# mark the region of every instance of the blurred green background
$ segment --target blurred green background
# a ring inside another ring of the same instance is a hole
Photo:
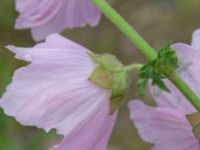
[[[110,0],[114,8],[115,8],[144,36],[146,40],[150,42],[153,47],[157,49],[167,42],[183,42],[190,43],[192,31],[200,27],[200,0]],[[146,62],[145,58],[131,43],[123,34],[119,31],[103,16],[99,27],[93,28],[87,27],[83,29],[67,30],[62,34],[75,41],[96,52],[109,52],[115,54],[123,63],[128,64],[132,62]],[[11,44],[22,47],[33,46],[35,42],[31,39],[30,30],[22,30],[18,31],[14,29],[15,18],[17,17],[17,13],[15,10],[14,0],[0,0],[0,95],[4,92],[6,87],[11,81],[12,76],[15,69],[25,64],[26,63],[14,59],[13,54],[7,51],[4,47],[6,45]],[[31,127],[24,127],[17,123],[13,118],[7,117],[3,114],[2,110],[0,110],[0,150],[46,150],[52,145],[58,143],[62,138],[57,136],[53,130],[51,133],[47,134],[42,130]],[[111,138],[108,148],[108,150],[147,150],[151,149],[152,145],[143,142],[138,135],[137,132],[129,118],[126,101],[119,114],[118,120]],[[133,80],[133,86],[127,99],[138,98],[135,91],[135,83]],[[147,104],[153,104],[153,102],[148,93],[144,99]],[[135,80],[137,75],[132,75]]]

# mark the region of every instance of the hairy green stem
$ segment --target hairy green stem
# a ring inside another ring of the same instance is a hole
[[[101,12],[119,28],[132,42],[134,44],[142,51],[149,60],[153,60],[157,58],[157,54],[155,50],[144,40],[142,36],[140,36],[136,30],[119,14],[104,0],[91,0],[101,11]],[[200,113],[200,100],[198,97],[188,86],[177,74],[173,75],[168,76],[169,79],[182,93],[190,102]]]

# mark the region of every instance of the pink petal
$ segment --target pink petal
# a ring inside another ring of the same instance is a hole
[[[105,150],[107,149],[107,145],[110,136],[116,119],[117,113],[116,113],[111,116],[106,118],[107,117],[101,114],[109,115],[105,113],[103,109],[102,108],[102,112],[93,117],[87,125],[84,125],[75,131],[70,135],[64,138],[63,142],[59,145],[55,146],[49,150],[67,150],[65,149],[72,150]]]
[[[186,139],[182,141],[174,141],[166,143],[167,142],[160,143],[155,145],[152,150],[199,150],[200,148],[199,144],[196,143],[198,142],[192,139]]]
[[[197,29],[197,30],[193,32],[192,42],[192,46],[195,50],[200,51],[200,29]]]
[[[19,48],[12,46],[7,46],[7,48],[11,51],[16,54],[16,58],[19,59],[27,61],[33,61],[33,59],[43,60],[61,60],[66,62],[64,63],[68,63],[68,57],[72,57],[70,56],[77,57],[81,57],[82,60],[83,58],[85,62],[89,62],[91,65],[91,60],[87,58],[89,58],[88,53],[92,53],[85,48],[63,37],[57,34],[51,34],[51,35],[47,37],[46,41],[43,43],[38,44],[35,46],[31,48]]]
[[[45,42],[44,43],[40,43],[35,46],[35,47],[40,48],[61,48],[76,49],[81,49],[82,51],[86,51],[88,53],[92,53],[90,52],[85,48],[83,46],[79,45],[76,43],[72,41],[65,38],[66,37],[61,36],[58,34],[52,34],[47,37]]]
[[[60,1],[54,0],[17,0],[16,3],[16,8],[20,13],[19,17],[17,18],[15,27],[18,29],[20,29],[39,26],[44,24],[50,20],[56,15],[63,5],[63,0],[58,0]]]
[[[198,75],[200,72],[200,68],[198,67],[200,64],[199,58],[200,56],[200,51],[197,51],[193,49],[194,48],[190,46],[185,44],[174,44],[173,47],[176,51],[179,59],[180,65],[181,66],[179,70],[180,74],[181,72],[182,79],[183,77],[185,81],[188,82],[188,83],[195,92],[197,92],[197,95],[200,91],[200,87],[196,86],[200,84],[199,80],[198,79],[199,75]],[[192,81],[194,82],[191,82]]]
[[[5,113],[16,118],[21,123],[24,125],[32,125],[43,128],[47,131],[53,128],[57,128],[58,133],[66,136],[77,130],[82,126],[87,125],[94,116],[102,114],[102,110],[104,116],[109,117],[110,111],[109,103],[110,91],[103,89],[88,81],[88,77],[94,69],[95,65],[88,56],[88,52],[80,46],[67,40],[66,41],[61,37],[56,40],[57,35],[54,35],[49,37],[46,43],[37,45],[36,47],[30,48],[23,48],[9,47],[11,51],[15,52],[17,57],[18,58],[30,61],[32,62],[25,67],[19,69],[15,72],[12,83],[8,87],[0,102],[0,106],[4,109]],[[49,43],[53,38],[55,41],[51,43],[52,48],[48,48]],[[104,119],[108,118],[101,118]]]
[[[137,101],[132,101],[129,103],[130,117],[134,122],[136,126],[141,137],[147,142],[154,143],[155,147],[154,146],[153,150],[186,150],[190,149],[195,150],[199,150],[200,148],[198,141],[196,139],[193,134],[191,130],[192,130],[190,125],[185,116],[185,114],[175,109],[161,107],[153,108],[145,106],[143,102]]]
[[[150,84],[150,89],[155,101],[158,106],[163,107],[167,107],[171,108],[176,109],[185,113],[189,113],[196,112],[195,108],[191,105],[182,93],[169,81],[165,80],[165,84],[166,84],[170,91],[171,92],[166,92],[162,90],[157,87],[152,87]]]
[[[16,1],[17,7],[16,5],[17,9],[20,13],[19,17],[16,22],[16,28],[20,29],[25,28],[32,28],[32,32],[33,38],[37,41],[42,40],[48,35],[52,33],[56,33],[61,32],[65,29],[70,28],[83,27],[89,24],[92,26],[96,26],[98,23],[100,19],[100,11],[89,1],[91,0],[61,0],[58,2],[55,0],[30,0],[25,2],[24,0],[18,0]]]

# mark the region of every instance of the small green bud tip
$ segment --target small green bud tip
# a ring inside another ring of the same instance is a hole
[[[198,140],[200,140],[200,113],[199,112],[195,112],[197,113],[194,113],[186,115],[187,120],[189,121],[193,129],[192,128],[193,133]]]
[[[94,69],[92,73],[88,79],[102,88],[111,90],[110,105],[111,110],[111,114],[117,110],[120,106],[124,100],[124,96],[129,86],[128,78],[129,72],[123,64],[114,56],[110,54],[90,54],[90,56],[95,63],[97,64],[95,69]]]

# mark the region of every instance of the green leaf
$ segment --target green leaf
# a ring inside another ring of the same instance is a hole
[[[161,78],[155,78],[157,79],[152,80],[152,85],[155,86],[155,85],[159,87],[161,89],[167,92],[171,92],[169,90]]]
[[[137,85],[138,93],[140,96],[144,96],[144,92],[146,85],[147,82],[150,78],[152,81],[152,85],[158,86],[161,89],[165,91],[169,92],[169,90],[165,84],[163,80],[165,78],[168,76],[173,75],[176,70],[178,67],[178,63],[176,55],[176,52],[172,49],[170,44],[166,44],[159,50],[157,55],[157,59],[154,60],[148,63],[142,67],[138,75],[139,79]]]
[[[165,73],[165,74],[170,75],[174,73],[174,72],[178,67],[178,62],[176,54],[176,52],[172,49],[170,44],[167,44],[165,45],[160,49],[158,53],[158,57],[155,64],[155,69],[157,69],[159,73],[160,72]]]
[[[153,67],[153,63],[149,63],[145,65],[141,68],[141,69],[139,73],[139,77],[144,79],[153,78],[155,74],[155,71]]]

